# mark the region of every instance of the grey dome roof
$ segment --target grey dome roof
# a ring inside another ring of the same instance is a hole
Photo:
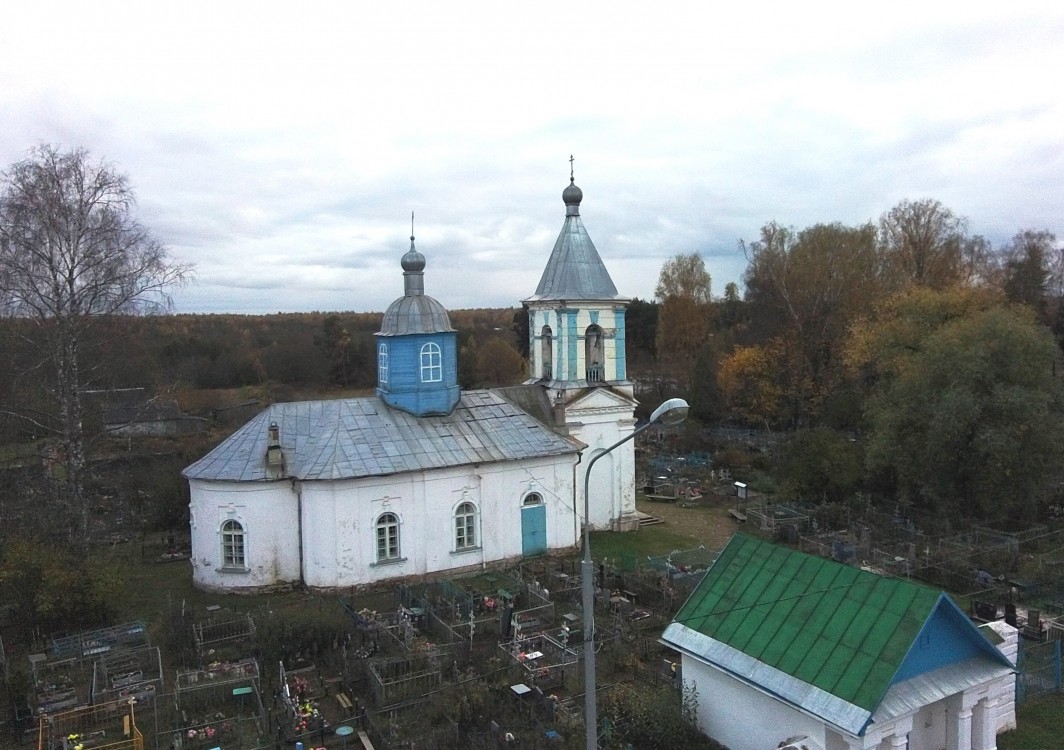
[[[587,300],[622,299],[583,224],[579,214],[579,206],[583,196],[581,189],[574,184],[572,178],[570,184],[563,192],[562,196],[566,206],[566,218],[535,293],[526,302],[541,300]]]
[[[399,298],[391,304],[384,315],[379,335],[388,336],[423,333],[449,332],[454,330],[450,325],[448,313],[441,303],[426,294]]]
[[[425,257],[414,248],[414,236],[411,236],[411,247],[400,261],[404,271],[404,296],[396,300],[389,306],[384,315],[379,335],[386,336],[447,332],[453,331],[449,321],[449,316],[443,305],[433,298],[424,294],[424,285],[423,272],[426,264]]]

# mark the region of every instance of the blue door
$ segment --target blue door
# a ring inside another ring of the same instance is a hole
[[[529,556],[541,554],[547,552],[546,517],[546,510],[545,505],[541,504],[530,505],[526,502],[521,511],[522,535],[522,556]]]

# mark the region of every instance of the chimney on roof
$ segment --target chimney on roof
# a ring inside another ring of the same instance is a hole
[[[568,434],[568,429],[566,419],[565,401],[562,393],[558,393],[553,404],[553,418],[555,430],[563,434]]]
[[[280,441],[279,430],[279,425],[275,422],[271,422],[268,429],[268,444],[266,454],[267,471],[275,478],[280,478],[284,476],[284,456]]]

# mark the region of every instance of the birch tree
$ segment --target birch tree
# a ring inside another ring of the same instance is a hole
[[[39,380],[48,390],[56,411],[50,416],[19,414],[20,418],[33,421],[38,429],[57,436],[61,447],[60,498],[70,516],[72,542],[79,545],[87,542],[88,504],[84,488],[86,456],[81,394],[83,383],[81,346],[99,322],[120,315],[166,309],[171,301],[167,290],[190,276],[191,268],[171,260],[165,247],[134,217],[135,199],[127,177],[108,164],[94,159],[83,149],[64,150],[44,143],[30,151],[26,159],[10,166],[0,177],[0,307],[5,315],[18,319],[19,329],[41,346],[52,377]]]

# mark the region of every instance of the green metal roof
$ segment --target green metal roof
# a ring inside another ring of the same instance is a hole
[[[942,593],[904,580],[891,579],[825,559],[808,555],[737,533],[673,621],[678,623],[871,713],[881,700]]]

